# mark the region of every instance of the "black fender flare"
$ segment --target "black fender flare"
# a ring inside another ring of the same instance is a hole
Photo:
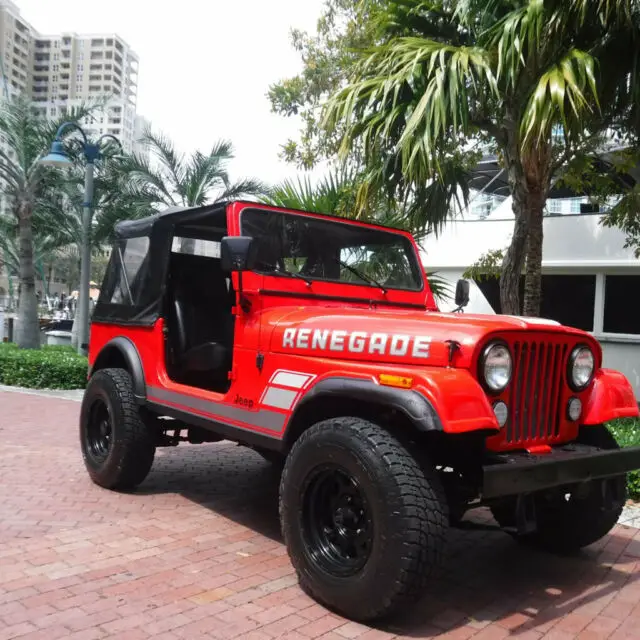
[[[299,401],[289,422],[291,425],[295,420],[296,414],[309,402],[320,397],[334,398],[339,397],[358,400],[364,402],[369,402],[373,401],[401,412],[422,432],[443,431],[442,422],[437,412],[429,400],[417,391],[409,389],[403,389],[376,384],[372,380],[343,377],[330,377],[322,380],[312,387]]]
[[[118,351],[125,360],[133,382],[134,394],[138,403],[143,404],[146,400],[146,385],[143,366],[139,353],[134,343],[128,338],[120,336],[109,341],[103,346],[95,360],[93,365],[89,371],[89,378],[96,371],[102,368],[106,368],[105,362],[109,361],[109,354]]]

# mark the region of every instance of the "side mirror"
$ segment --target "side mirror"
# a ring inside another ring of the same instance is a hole
[[[223,270],[228,272],[235,271],[241,272],[251,270],[255,264],[256,252],[255,250],[257,246],[252,237],[242,236],[224,236],[221,241],[221,266]]]
[[[220,252],[222,269],[227,272],[238,271],[238,286],[239,302],[240,306],[245,313],[249,313],[251,309],[251,303],[243,292],[242,273],[250,270],[255,266],[257,244],[252,237],[240,236],[224,236],[221,241],[221,248]]]
[[[469,301],[470,293],[470,285],[468,280],[463,279],[459,279],[456,284],[455,297],[455,305],[457,306],[457,310],[461,310],[463,308],[468,305]]]

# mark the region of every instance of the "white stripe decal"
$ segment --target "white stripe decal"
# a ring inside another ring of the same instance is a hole
[[[273,387],[269,387],[262,400],[262,404],[265,406],[269,406],[287,410],[290,409],[294,402],[297,395],[297,391],[290,390]]]
[[[279,371],[272,380],[271,383],[272,384],[298,389],[302,388],[311,376],[304,374],[283,371]]]

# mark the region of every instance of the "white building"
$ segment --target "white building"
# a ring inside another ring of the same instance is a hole
[[[82,123],[87,133],[93,137],[111,133],[118,138],[126,151],[133,152],[135,145],[135,127],[137,96],[138,57],[128,44],[117,34],[87,34],[65,33],[53,35],[42,35],[21,17],[19,10],[11,0],[0,0],[0,73],[3,77],[2,94],[20,93],[29,95],[35,108],[45,117],[59,117],[66,108],[83,104],[100,104],[89,120]]]

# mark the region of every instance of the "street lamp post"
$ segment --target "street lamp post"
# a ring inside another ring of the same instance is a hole
[[[81,267],[79,297],[74,323],[77,323],[77,352],[86,355],[88,349],[89,335],[89,308],[91,257],[91,248],[92,204],[94,192],[94,170],[95,162],[101,157],[100,150],[100,142],[105,139],[113,139],[122,151],[122,146],[116,137],[110,134],[102,135],[95,143],[91,143],[84,131],[78,124],[71,122],[66,122],[59,127],[49,153],[40,162],[46,166],[67,167],[73,163],[63,147],[62,136],[65,129],[74,128],[82,134],[82,151],[86,161],[84,191],[81,245]]]

